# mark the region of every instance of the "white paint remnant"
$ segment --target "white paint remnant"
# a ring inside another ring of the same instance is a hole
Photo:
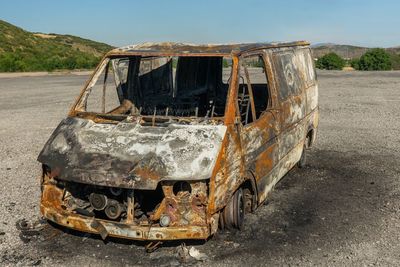
[[[97,124],[91,121],[87,121],[85,125],[74,130],[77,141],[81,144],[83,152],[89,154],[94,153],[107,154],[119,160],[135,162],[142,162],[145,164],[150,161],[160,163],[167,179],[205,179],[210,177],[216,161],[224,137],[226,132],[226,126],[220,125],[186,125],[172,124],[167,127],[145,127],[138,124],[120,123],[116,125],[108,124]]]

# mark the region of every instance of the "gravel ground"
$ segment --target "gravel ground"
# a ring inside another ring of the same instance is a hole
[[[320,72],[320,128],[316,146],[308,153],[308,163],[305,169],[294,169],[279,183],[267,204],[262,206],[253,214],[247,216],[244,231],[219,233],[206,242],[186,242],[187,247],[194,246],[209,257],[205,262],[190,262],[186,265],[240,266],[279,265],[329,265],[335,266],[400,265],[400,115],[400,72]],[[32,222],[39,218],[39,165],[36,158],[45,142],[58,123],[65,115],[87,77],[82,75],[54,75],[50,76],[0,78],[0,187],[0,266],[21,265],[59,265],[63,266],[88,265],[98,266],[131,265],[155,265],[162,266],[179,265],[176,255],[176,247],[180,243],[167,243],[152,254],[146,254],[143,243],[113,239],[104,242],[96,237],[48,225],[36,236],[22,240],[15,226],[16,221],[24,218]]]

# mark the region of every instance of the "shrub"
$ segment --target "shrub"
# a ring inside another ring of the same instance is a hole
[[[358,70],[360,69],[359,64],[360,59],[356,58],[352,59],[351,59],[349,63],[351,67],[357,70]]]
[[[390,54],[390,56],[392,67],[395,70],[400,70],[400,54]]]
[[[317,60],[316,65],[316,67],[320,69],[333,70],[341,70],[345,65],[345,60],[343,59],[335,53],[328,53]]]
[[[359,61],[359,69],[362,70],[390,70],[392,67],[392,63],[390,57],[390,55],[383,49],[379,48],[375,48],[368,51],[363,55],[361,57]]]
[[[9,72],[17,71],[16,67],[16,63],[15,65],[17,58],[11,53],[5,53],[0,56],[0,71]]]
[[[44,51],[45,52],[31,51],[16,51],[14,52],[6,52],[0,53],[0,72],[32,71],[52,71],[58,69],[87,69],[94,68],[100,60],[101,58],[79,52],[72,54],[50,52]]]

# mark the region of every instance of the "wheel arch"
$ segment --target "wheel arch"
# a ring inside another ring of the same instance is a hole
[[[310,126],[307,131],[306,138],[306,147],[308,148],[312,147],[315,141],[316,137],[316,129],[314,127]]]

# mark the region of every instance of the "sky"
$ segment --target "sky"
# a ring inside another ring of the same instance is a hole
[[[400,46],[400,1],[390,0],[300,0],[296,1],[286,0],[250,0],[246,1],[230,0],[163,0],[136,1],[120,0],[37,0],[33,1],[19,0],[1,0],[0,9],[0,19],[4,20],[29,31],[36,32],[70,34],[118,46],[150,41],[158,42],[167,41],[198,43],[222,43],[307,40],[314,44],[321,43],[330,43],[347,44],[374,47],[385,47]]]

